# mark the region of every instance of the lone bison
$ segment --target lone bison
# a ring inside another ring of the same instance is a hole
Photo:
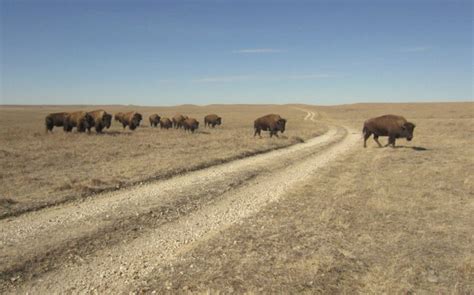
[[[115,120],[120,121],[118,122],[122,123],[124,129],[128,126],[130,130],[134,130],[139,126],[142,119],[143,118],[141,114],[136,112],[129,112],[125,113],[117,113],[115,116]]]
[[[88,128],[90,131],[90,127],[94,125],[94,121],[92,117],[89,113],[81,111],[76,111],[78,112],[73,112],[68,114],[65,118],[63,127],[65,132],[71,132],[74,127],[76,128],[78,132],[85,132]]]
[[[89,133],[91,129],[93,127],[94,127],[97,133],[101,133],[104,128],[110,128],[112,119],[112,115],[103,110],[96,110],[94,111],[88,112],[90,116],[91,116],[93,120],[92,125],[91,125],[87,128]]]
[[[157,127],[160,122],[161,117],[157,114],[151,114],[149,118],[151,128],[152,127]]]
[[[45,120],[46,132],[50,131],[51,133],[55,126],[60,127],[64,126],[64,123],[68,113],[64,112],[59,112],[61,113],[52,113],[46,116]]]
[[[160,128],[163,129],[163,128],[167,129],[172,128],[172,122],[169,118],[163,117],[165,118],[161,118],[160,123]]]
[[[372,118],[364,122],[363,128],[364,140],[364,149],[366,146],[366,142],[369,137],[373,134],[375,142],[377,143],[379,147],[383,147],[378,140],[379,136],[389,136],[388,143],[384,146],[392,145],[392,147],[395,147],[395,140],[398,138],[405,138],[409,141],[413,140],[412,139],[415,126],[413,123],[407,121],[404,117],[395,115],[384,115],[376,118]]]
[[[196,119],[192,118],[186,118],[182,123],[182,125],[185,131],[190,130],[193,134],[195,130],[198,129],[199,123]]]
[[[172,118],[173,126],[173,127],[177,129],[182,127],[184,120],[188,119],[188,116],[180,115],[182,114],[177,114]]]
[[[215,114],[210,114],[206,116],[205,115],[204,122],[204,126],[207,127],[208,125],[213,127],[211,128],[213,128],[217,125],[221,125],[222,123],[222,118]]]
[[[258,135],[257,134],[261,137],[261,132],[262,130],[266,131],[270,131],[270,138],[274,135],[278,137],[278,131],[284,132],[285,130],[286,123],[287,121],[276,114],[270,114],[259,118],[254,121],[254,125],[255,131],[254,136]]]

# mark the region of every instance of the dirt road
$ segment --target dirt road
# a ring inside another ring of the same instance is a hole
[[[270,202],[276,201],[291,189],[292,184],[303,182],[320,168],[347,151],[360,139],[360,134],[340,126],[330,125],[328,132],[321,136],[291,147],[193,172],[166,180],[141,185],[131,188],[99,195],[85,200],[45,209],[6,219],[0,220],[0,289],[3,293],[32,292],[36,293],[57,292],[123,291],[131,284],[139,283],[158,267],[167,265],[192,247],[194,242],[202,241],[257,211]],[[316,113],[308,111],[304,120],[315,120]]]

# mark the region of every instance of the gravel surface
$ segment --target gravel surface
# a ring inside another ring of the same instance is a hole
[[[330,125],[328,132],[321,136],[291,147],[193,172],[166,180],[146,184],[127,189],[95,196],[84,201],[71,203],[26,214],[21,216],[0,221],[0,270],[1,274],[0,291],[7,292],[61,293],[65,292],[124,291],[130,285],[139,283],[155,269],[168,264],[197,243],[202,243],[210,236],[254,213],[267,204],[278,200],[297,182],[303,182],[320,168],[351,148],[360,138],[360,134],[342,127]],[[304,120],[316,120],[317,114],[308,111]]]

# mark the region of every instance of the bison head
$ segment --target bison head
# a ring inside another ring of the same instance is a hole
[[[222,118],[220,117],[219,116],[216,120],[217,125],[221,125],[222,123]]]
[[[129,128],[132,130],[136,129],[140,124],[140,122],[142,119],[142,115],[138,113],[134,113],[131,119],[130,120]]]
[[[413,123],[407,122],[402,126],[401,125],[402,132],[402,136],[407,138],[406,139],[409,141],[411,141],[413,137],[414,128],[416,127]]]
[[[279,130],[283,133],[284,133],[286,124],[286,119],[282,119],[282,118],[277,121],[277,126],[278,130]]]
[[[112,115],[111,115],[107,113],[105,115],[104,113],[103,120],[103,125],[108,129],[110,128],[112,119]]]
[[[132,118],[132,122],[135,126],[139,126],[140,122],[142,119],[142,115],[138,113],[135,113]]]

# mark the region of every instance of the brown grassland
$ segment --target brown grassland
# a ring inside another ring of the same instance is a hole
[[[134,288],[141,291],[182,292],[321,293],[355,293],[388,294],[410,293],[472,294],[474,290],[474,120],[474,103],[453,103],[449,104],[364,104],[329,107],[312,107],[325,119],[361,130],[363,121],[367,118],[388,113],[402,114],[417,125],[413,142],[398,140],[399,148],[378,148],[371,138],[367,149],[362,149],[362,142],[349,154],[315,174],[312,180],[294,188],[292,193],[278,203],[272,203],[255,215],[192,248],[176,263],[158,271],[145,283]]]
[[[144,115],[143,125],[134,132],[123,130],[116,122],[103,135],[66,133],[58,129],[52,134],[45,134],[43,118],[49,112],[95,109],[91,107],[1,107],[0,112],[0,174],[0,216],[4,217],[84,197],[94,198],[96,193],[167,177],[297,143],[325,132],[328,123],[345,126],[361,134],[363,121],[368,118],[389,113],[402,115],[416,124],[413,142],[397,139],[398,148],[378,148],[371,137],[365,150],[362,140],[349,151],[311,175],[310,181],[300,182],[277,202],[267,204],[259,212],[204,238],[183,247],[176,260],[166,265],[158,265],[151,274],[129,285],[132,292],[183,293],[340,293],[370,293],[473,294],[474,287],[474,103],[422,103],[416,104],[360,104],[322,107],[312,106],[264,106],[230,105],[163,107],[102,107],[113,113],[126,110],[136,110]],[[179,130],[162,130],[149,127],[148,116],[155,112],[168,118],[180,112],[198,118],[201,123],[199,132],[192,134]],[[278,113],[288,119],[287,130],[279,139],[270,139],[266,132],[263,139],[253,138],[252,122],[255,118],[268,113]],[[223,117],[223,125],[212,130],[203,128],[203,116],[209,113],[217,113]],[[305,113],[297,108],[310,110],[317,113],[317,122],[303,120]]]
[[[178,107],[126,107],[114,106],[94,107],[86,106],[30,107],[16,106],[0,107],[0,164],[2,168],[0,172],[0,217],[16,214],[119,188],[146,181],[169,177],[181,173],[287,146],[318,135],[325,131],[324,124],[315,127],[312,123],[302,121],[305,113],[292,107],[274,106],[212,106],[202,107],[189,105]],[[94,131],[89,135],[75,132],[68,134],[64,133],[61,127],[55,127],[52,134],[45,134],[44,118],[48,114],[54,112],[84,110],[90,111],[101,107],[110,113],[130,111],[139,111],[144,117],[140,127],[134,131],[124,130],[119,122],[113,121],[112,127],[101,135],[96,135]],[[268,134],[263,134],[263,139],[253,138],[253,121],[258,117],[272,112],[277,113],[288,119],[289,132],[284,133],[279,139],[269,138]],[[155,113],[170,118],[179,113],[194,117],[200,121],[200,127],[196,134],[186,133],[182,130],[151,128],[147,117]],[[216,113],[223,117],[223,124],[214,129],[204,128],[203,117],[211,113]]]

